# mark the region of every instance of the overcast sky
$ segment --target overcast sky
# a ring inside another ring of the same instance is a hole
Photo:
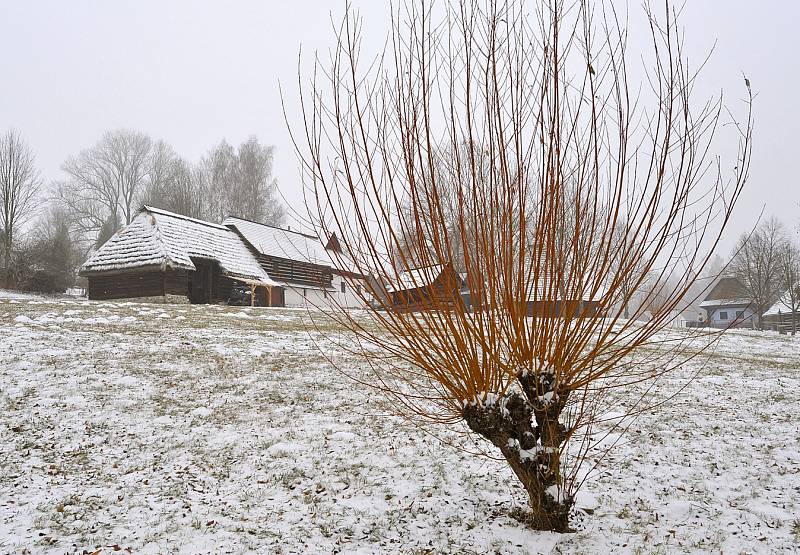
[[[42,174],[48,182],[61,177],[60,167],[66,157],[94,144],[103,131],[122,127],[140,130],[170,143],[179,154],[193,162],[222,138],[236,145],[255,133],[263,143],[276,145],[275,174],[282,192],[296,205],[299,198],[299,171],[283,118],[278,83],[288,86],[287,101],[296,102],[297,53],[301,45],[306,54],[332,46],[331,15],[338,20],[345,2],[299,1],[73,1],[0,0],[0,132],[12,126],[21,131],[36,153]],[[702,90],[710,94],[722,90],[731,105],[743,96],[742,71],[749,77],[758,96],[756,107],[756,136],[751,178],[721,253],[726,256],[737,234],[751,227],[762,207],[793,227],[800,221],[800,181],[798,177],[800,122],[796,98],[800,89],[800,37],[796,26],[800,18],[800,1],[755,2],[751,0],[687,0],[682,20],[686,33],[688,55],[696,63],[717,43],[716,50],[703,75]],[[388,7],[380,1],[353,0],[367,22],[366,52],[375,53],[382,47]],[[631,1],[630,12],[640,12],[640,2]],[[293,110],[290,123],[298,123]]]

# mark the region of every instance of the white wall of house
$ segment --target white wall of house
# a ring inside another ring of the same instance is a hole
[[[332,286],[336,292],[334,296],[336,302],[340,306],[350,308],[364,308],[364,303],[358,292],[365,294],[368,290],[365,280],[340,276],[341,275],[333,274]]]
[[[299,286],[285,287],[285,306],[292,308],[320,306],[325,302],[327,292],[316,288],[304,288]]]
[[[749,327],[755,318],[755,313],[751,308],[731,307],[726,307],[722,306],[713,310],[710,315],[710,324],[713,326],[728,326],[735,322],[737,326]]]
[[[333,275],[331,290],[324,290],[316,288],[304,288],[300,286],[285,287],[285,307],[319,307],[327,305],[333,300],[337,306],[349,308],[364,308],[364,304],[358,295],[357,288],[364,292],[366,285],[363,280],[343,277],[338,275]]]

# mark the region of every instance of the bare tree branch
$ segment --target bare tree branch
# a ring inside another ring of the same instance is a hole
[[[42,182],[39,171],[36,167],[34,154],[16,130],[12,129],[0,137],[0,225],[0,235],[2,239],[4,278],[4,287],[10,287],[10,281],[12,261],[12,250],[15,246],[21,228],[36,212],[38,197]]]

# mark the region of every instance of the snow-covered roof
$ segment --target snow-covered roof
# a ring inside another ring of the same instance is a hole
[[[789,297],[789,293],[788,291],[783,294],[781,298],[764,313],[764,316],[771,316],[781,314],[788,315],[798,310],[792,308],[791,300]],[[797,290],[800,288],[800,283],[794,285],[794,289]]]
[[[318,237],[233,217],[227,217],[222,224],[239,232],[260,254],[327,266],[331,266],[331,259]]]
[[[698,306],[703,308],[718,307],[746,307],[752,304],[751,300],[744,298],[736,298],[732,299],[715,299],[702,301]]]
[[[192,257],[218,261],[222,274],[244,281],[257,282],[264,285],[275,285],[236,233],[224,226],[191,218],[156,208],[144,206],[130,224],[121,229],[87,260],[80,270],[81,274],[111,272],[137,268],[153,267],[196,270]]]
[[[527,293],[527,301],[539,301],[550,300],[554,289],[558,297],[554,300],[574,301],[579,300],[588,302],[600,300],[606,293],[606,289],[600,284],[597,285],[597,290],[593,296],[592,293],[593,284],[588,280],[582,284],[566,283],[560,286],[551,284],[552,277],[546,274],[539,277],[538,282],[530,284]],[[584,288],[577,287],[581,285]]]

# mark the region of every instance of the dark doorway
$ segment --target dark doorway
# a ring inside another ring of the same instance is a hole
[[[202,304],[209,303],[214,297],[213,292],[214,290],[215,262],[209,260],[192,258],[192,261],[197,269],[188,275],[189,284],[189,296],[191,304]]]

